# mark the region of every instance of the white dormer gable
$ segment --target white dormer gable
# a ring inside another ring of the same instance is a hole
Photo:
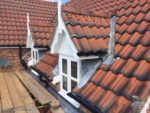
[[[63,28],[61,29],[58,27],[57,27],[54,38],[51,48],[51,52],[52,54],[56,54],[72,57],[78,59],[77,52],[76,48],[75,48],[74,44],[71,39],[66,28],[65,27],[63,20],[61,24],[63,25],[61,27]]]
[[[60,86],[60,91],[59,93],[71,103],[75,106],[78,107],[79,107],[80,104],[66,94],[70,92],[79,84],[80,76],[80,61],[78,55],[77,57],[77,52],[78,52],[67,30],[63,20],[61,16],[61,0],[59,0],[58,5],[58,25],[55,32],[54,37],[54,39],[51,46],[51,53],[54,54],[59,54],[59,68]],[[74,69],[73,71],[71,67],[75,68]]]
[[[66,96],[63,95],[67,95],[65,94],[72,92],[75,87],[83,87],[88,81],[92,76],[100,64],[106,59],[109,64],[109,62],[113,59],[113,56],[107,59],[107,56],[109,56],[109,54],[113,54],[113,50],[112,48],[114,45],[115,44],[111,44],[114,40],[114,28],[115,22],[112,21],[113,20],[115,20],[115,18],[112,18],[111,20],[112,24],[110,25],[114,25],[112,27],[112,31],[110,34],[110,41],[108,53],[109,53],[108,55],[100,56],[78,56],[78,51],[72,40],[72,38],[69,34],[61,15],[61,3],[59,0],[58,7],[58,25],[55,32],[53,41],[51,45],[51,53],[54,54],[58,54],[59,56],[59,67],[60,85],[60,94],[66,98],[77,107],[79,107],[79,104],[76,102],[70,99]]]
[[[33,46],[33,41],[30,29],[30,24],[29,26],[30,21],[29,17],[29,13],[27,13],[27,36],[26,47],[28,48],[32,48]]]
[[[55,32],[54,37],[54,39],[51,46],[51,53],[56,54],[61,54],[67,56],[73,57],[77,59],[80,57],[77,56],[77,52],[78,52],[73,42],[72,41],[67,29],[62,18],[61,13],[61,2],[58,2],[58,25]]]

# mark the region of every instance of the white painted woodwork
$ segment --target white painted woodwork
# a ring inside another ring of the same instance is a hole
[[[27,13],[27,36],[26,47],[28,48],[32,48],[34,46],[32,37],[30,29],[30,26],[29,22],[30,24],[29,13]]]
[[[149,96],[144,106],[144,107],[140,113],[147,113],[148,108],[149,110],[150,104],[150,96]]]

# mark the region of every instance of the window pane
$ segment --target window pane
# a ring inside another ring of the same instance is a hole
[[[33,59],[35,58],[34,51],[32,51]]]
[[[67,91],[68,90],[67,87],[67,77],[63,76],[63,89]]]
[[[72,90],[77,86],[77,82],[72,80],[71,81],[71,90]]]
[[[8,67],[10,64],[10,60],[7,58],[0,58],[0,67]]]
[[[63,73],[67,74],[67,60],[63,59],[62,60],[62,65]]]
[[[77,62],[73,62],[72,60],[71,65],[71,76],[75,78],[77,78]]]
[[[36,60],[38,60],[38,51],[36,51]]]

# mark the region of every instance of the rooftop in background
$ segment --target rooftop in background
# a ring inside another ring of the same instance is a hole
[[[31,0],[33,1],[27,0],[3,0],[1,1],[0,2],[0,11],[1,9],[0,16],[0,46],[24,46],[26,45],[27,31],[27,13],[29,13],[30,17],[30,27],[32,34],[33,40],[35,44],[35,46],[42,47],[48,47],[49,40],[51,39],[55,24],[57,20],[57,13],[56,15],[57,9],[57,5],[56,3],[48,2],[37,0]]]
[[[115,59],[113,63],[109,65],[102,64],[85,86],[81,88],[77,88],[74,90],[74,94],[77,100],[84,103],[87,108],[92,107],[99,112],[117,113],[121,112],[122,113],[127,113],[131,111],[130,106],[133,102],[133,96],[137,96],[142,101],[146,100],[149,95],[150,83],[150,37],[149,38],[150,30],[150,0],[132,0],[134,1],[128,0],[72,0],[72,2],[68,2],[66,6],[74,7],[75,11],[80,11],[80,10],[84,11],[90,9],[91,9],[91,12],[115,12],[116,16],[115,49]],[[74,17],[73,22],[74,20],[74,24],[78,19]],[[85,43],[84,46],[88,47]],[[82,17],[82,14],[79,15]]]

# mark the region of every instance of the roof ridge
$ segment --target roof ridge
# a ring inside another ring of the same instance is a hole
[[[89,10],[87,11],[83,10],[81,11],[74,8],[72,7],[66,6],[64,7],[63,8],[63,12],[75,14],[88,16],[101,17],[106,18],[110,18],[113,14],[114,16],[115,12],[109,12],[105,13],[107,12],[95,11]]]

